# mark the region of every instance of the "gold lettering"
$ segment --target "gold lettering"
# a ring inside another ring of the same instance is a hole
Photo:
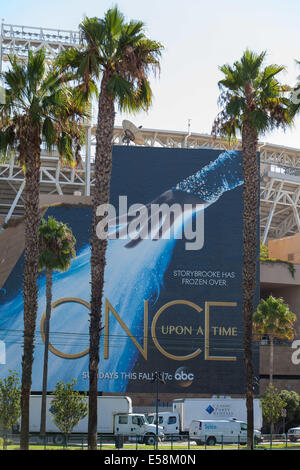
[[[182,335],[184,331],[183,327],[181,326],[177,326],[175,330],[177,335]]]
[[[229,328],[218,326],[213,326],[211,327],[213,334],[213,336],[237,336],[237,328],[235,327],[227,327]]]
[[[144,348],[139,344],[123,321],[107,299],[105,299],[105,318],[104,341],[104,359],[108,359],[109,355],[109,313],[111,312],[116,319],[136,346],[145,359],[147,360],[148,338],[148,301],[144,301]]]
[[[55,355],[64,359],[77,359],[83,357],[89,353],[89,348],[81,352],[74,354],[70,354],[64,353],[53,346],[50,342],[48,347],[51,352]],[[60,305],[67,303],[78,303],[84,306],[90,311],[90,304],[87,302],[79,298],[74,298],[70,297],[68,298],[62,298],[54,302],[51,306],[52,310],[53,310]],[[42,338],[45,343],[45,327],[46,313],[45,311],[41,319],[40,329]]]
[[[205,304],[205,329],[199,326],[195,335],[204,335],[205,341],[205,360],[226,361],[235,361],[238,359],[233,356],[214,356],[210,355],[210,346],[209,342],[211,330],[214,336],[238,336],[237,327],[210,326],[210,307],[237,307],[237,302],[207,302]],[[109,359],[109,329],[110,313],[112,314],[135,345],[146,361],[147,360],[148,348],[148,301],[144,300],[144,335],[143,348],[132,334],[117,312],[107,299],[105,299],[105,316],[104,339],[104,359]],[[176,300],[167,303],[157,311],[153,319],[151,330],[153,341],[158,350],[166,357],[178,361],[184,361],[195,358],[202,352],[199,348],[189,354],[182,356],[178,356],[167,352],[160,344],[156,336],[156,325],[159,318],[165,310],[174,305],[186,305],[200,313],[203,309],[193,302],[182,300]],[[192,326],[172,325],[163,325],[161,329],[162,334],[191,335],[193,330]],[[76,354],[67,354],[54,348],[50,343],[49,350],[54,354],[65,359],[76,359],[84,356],[89,353],[89,348]],[[62,298],[52,304],[52,310],[62,304],[69,303],[77,303],[81,304],[90,310],[90,304],[82,299],[74,298]],[[45,312],[41,320],[41,333],[43,341],[45,341],[44,325],[45,323]]]
[[[166,335],[167,334],[171,334],[175,332],[178,335],[192,335],[193,329],[193,327],[191,326],[184,326],[180,325],[174,326],[167,326],[163,325],[162,324],[161,329],[162,334]]]
[[[222,327],[222,331],[221,335],[227,336],[231,336],[232,335],[232,331],[231,327],[227,328],[227,329],[224,327]]]
[[[205,302],[205,360],[224,361],[236,361],[237,357],[223,356],[211,356],[210,353],[209,341],[210,323],[210,307],[214,306],[215,307],[233,307],[237,306],[237,302]],[[215,336],[218,327],[212,327]],[[224,326],[223,329],[225,329]]]
[[[158,310],[156,314],[153,319],[151,330],[153,340],[158,350],[165,356],[171,359],[178,361],[183,361],[191,359],[196,357],[202,352],[199,348],[194,352],[185,356],[177,356],[167,352],[159,343],[157,339],[155,330],[157,321],[162,313],[169,307],[173,305],[182,304],[187,305],[194,309],[200,313],[202,310],[198,305],[192,302],[187,301],[183,300],[178,300],[176,301],[172,301],[166,304]],[[171,333],[171,329],[175,329],[175,327],[169,327],[169,333]]]

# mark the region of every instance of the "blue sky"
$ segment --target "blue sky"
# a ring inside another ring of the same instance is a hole
[[[146,128],[187,131],[189,118],[191,122],[191,132],[210,133],[213,120],[218,111],[217,100],[219,93],[217,84],[221,77],[218,66],[235,61],[240,58],[246,47],[258,52],[267,50],[267,63],[281,64],[287,66],[287,72],[281,74],[281,80],[293,86],[300,72],[300,66],[295,65],[295,59],[300,60],[300,41],[299,34],[300,2],[296,0],[253,0],[249,2],[245,0],[184,0],[119,0],[117,4],[128,19],[140,19],[144,21],[149,35],[166,46],[161,63],[161,73],[159,78],[153,79],[154,103],[148,113],[141,113],[135,116],[122,116],[117,113],[116,124],[120,125],[124,117]],[[0,0],[0,17],[8,24],[49,27],[67,29],[76,29],[84,16],[102,16],[107,9],[116,3],[108,0],[84,0],[39,2],[35,0]],[[261,138],[261,140],[292,147],[300,148],[300,117],[296,120],[294,128],[285,132],[278,131]]]

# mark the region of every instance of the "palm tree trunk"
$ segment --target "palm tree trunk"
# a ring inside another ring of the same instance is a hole
[[[274,339],[273,335],[271,335],[269,336],[270,346],[270,363],[269,365],[270,369],[269,384],[271,385],[273,381],[273,377],[274,361]]]
[[[24,268],[23,289],[24,327],[24,345],[22,361],[21,409],[21,423],[20,446],[22,450],[28,450],[29,444],[29,413],[30,395],[32,379],[32,370],[34,347],[34,338],[36,322],[38,291],[37,285],[38,269],[39,243],[39,237],[38,233],[40,222],[39,197],[40,177],[40,131],[31,123],[29,123],[24,133],[24,140],[25,164],[26,168],[25,173],[25,252]]]
[[[46,307],[45,330],[45,337],[44,356],[43,375],[42,398],[41,411],[40,434],[45,436],[46,430],[46,411],[47,389],[48,367],[49,339],[50,325],[51,310],[52,298],[52,271],[46,268]]]
[[[243,126],[242,133],[243,167],[244,176],[243,199],[244,204],[243,213],[243,304],[244,326],[244,353],[246,398],[247,414],[247,444],[249,449],[253,449],[253,436],[254,428],[253,405],[253,374],[252,351],[252,318],[254,310],[254,298],[256,287],[257,249],[258,209],[259,199],[258,188],[259,190],[258,160],[257,156],[258,146],[258,137],[256,131],[246,119]],[[250,86],[245,90],[248,103],[250,107],[253,95],[252,87]]]
[[[98,206],[109,203],[110,191],[110,182],[112,163],[112,142],[115,116],[114,105],[114,98],[106,91],[106,86],[111,76],[111,72],[105,72],[102,79],[98,111],[98,121],[96,133],[96,151],[94,173],[95,177],[93,199],[93,213],[91,243],[91,301],[90,324],[89,332],[90,336],[89,369],[89,409],[88,432],[88,443],[89,449],[94,450],[97,448],[97,405],[98,383],[99,350],[102,314],[102,298],[104,282],[104,272],[106,261],[106,254],[107,240],[98,238],[96,234],[96,226],[100,219],[96,213]]]
[[[270,356],[269,361],[270,359],[269,368],[270,368],[269,385],[272,385],[273,381],[274,354],[274,339],[273,335],[269,335],[270,347]],[[272,419],[270,427],[270,432],[272,436],[274,433],[274,426],[273,419]]]

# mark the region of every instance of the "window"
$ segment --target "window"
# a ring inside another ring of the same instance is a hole
[[[154,415],[152,420],[150,422],[150,418],[148,418],[149,423],[152,424],[156,424],[156,415]],[[161,416],[159,416],[158,419],[158,424],[163,424],[164,420],[165,419]]]
[[[128,424],[128,416],[119,416],[119,424]]]
[[[247,424],[246,423],[242,423],[241,422],[240,427],[242,431],[246,431],[247,429]]]
[[[176,416],[170,416],[168,420],[168,424],[176,424]]]
[[[132,419],[132,424],[139,425],[140,423],[140,417],[136,416],[133,416]]]

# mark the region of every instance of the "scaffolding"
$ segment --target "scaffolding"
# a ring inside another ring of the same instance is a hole
[[[9,60],[9,55],[15,55],[21,59],[27,60],[28,50],[36,51],[42,48],[46,51],[46,56],[51,60],[60,52],[70,47],[77,47],[80,45],[81,39],[79,31],[74,31],[37,27],[33,27],[18,25],[4,24],[3,21],[1,25],[0,54],[0,72],[2,69],[3,63]]]
[[[269,238],[279,238],[295,234],[300,232],[300,150],[261,142],[259,145],[261,181],[260,188],[260,229],[261,239],[265,244]],[[40,172],[41,194],[74,195],[91,196],[93,189],[93,166],[95,146],[95,125],[86,125],[86,142],[82,157],[82,166],[78,169],[63,167],[58,154],[54,152],[50,154],[46,149],[42,149],[41,156],[41,168]],[[28,50],[37,50],[44,47],[49,58],[54,58],[60,51],[70,47],[78,47],[81,42],[80,32],[55,29],[10,25],[2,23],[1,27],[0,48],[0,68],[8,59],[10,54],[15,54],[22,59],[26,60]],[[24,211],[24,201],[22,197],[25,185],[23,170],[18,165],[16,155],[12,155],[10,161],[5,163],[0,161],[0,215],[5,216],[5,223],[13,216],[21,216]],[[151,129],[140,129],[144,146],[199,149],[210,148],[221,150],[229,149],[228,144],[224,139],[213,139],[211,135],[186,132]],[[122,127],[116,125],[113,136],[113,143],[117,145],[124,145],[124,131]],[[241,151],[241,142],[237,141],[234,148]]]

